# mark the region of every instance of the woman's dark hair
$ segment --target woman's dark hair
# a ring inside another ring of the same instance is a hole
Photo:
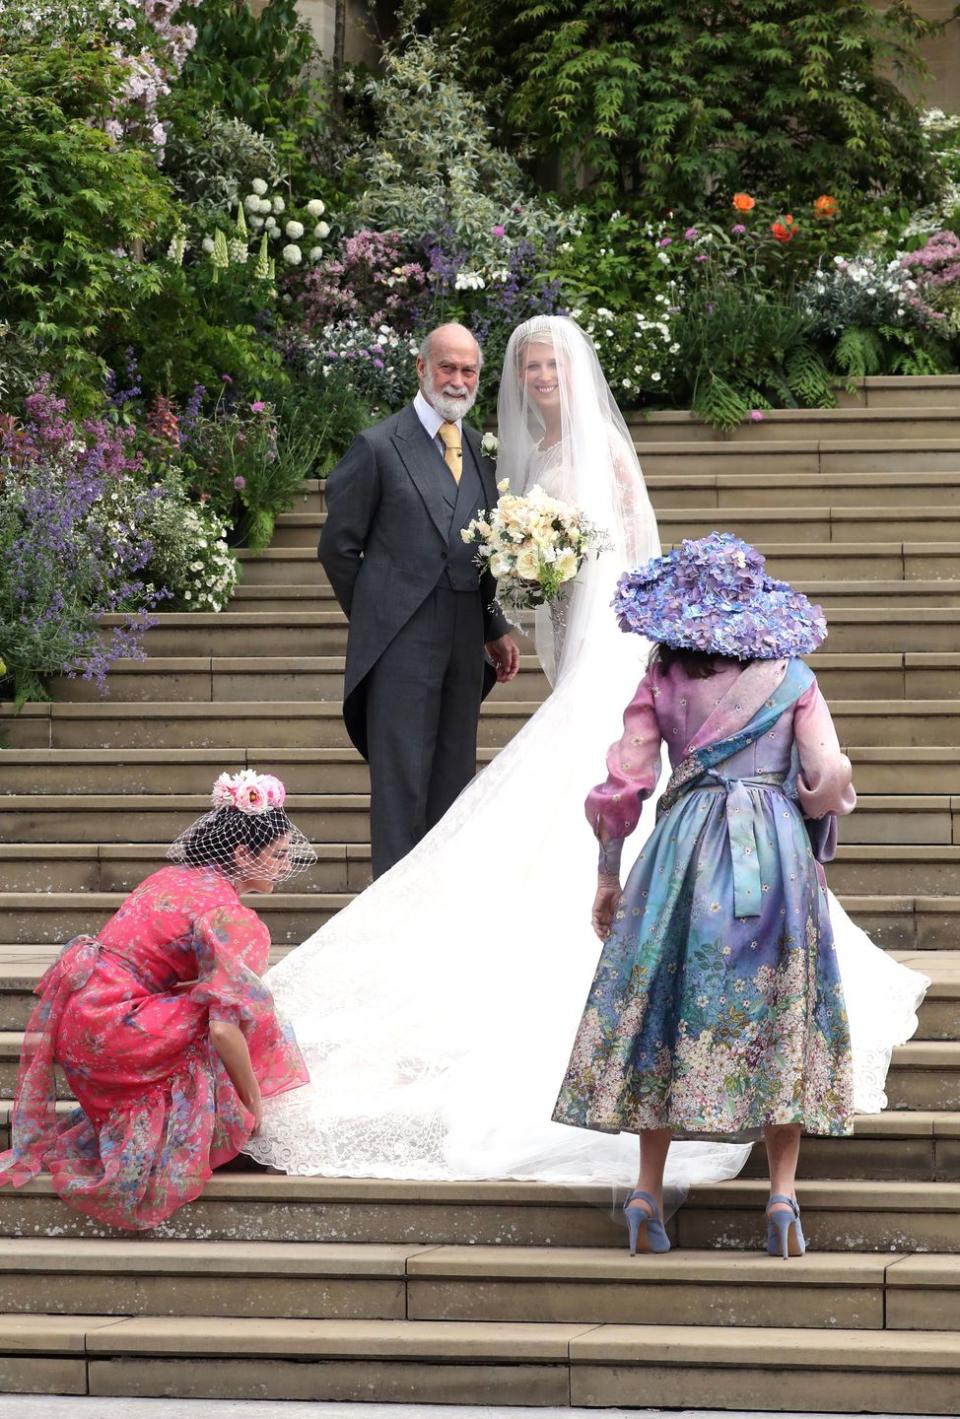
[[[690,649],[673,647],[662,643],[654,645],[649,658],[648,668],[657,663],[665,674],[675,665],[679,665],[690,678],[710,678],[720,670],[734,664],[744,666],[752,662]]]
[[[235,847],[242,846],[255,856],[291,831],[291,824],[284,809],[272,808],[260,814],[247,814],[229,806],[208,814],[206,819],[199,822],[183,843],[182,861],[191,866],[224,866],[225,848],[232,859]]]

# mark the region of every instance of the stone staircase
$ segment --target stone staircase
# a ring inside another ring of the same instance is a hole
[[[431,1184],[277,1177],[253,1171],[221,1171],[199,1201],[144,1238],[111,1234],[58,1202],[45,1179],[0,1197],[0,1391],[507,1404],[956,1413],[960,1410],[960,567],[960,378],[870,381],[843,410],[775,413],[724,441],[678,413],[633,425],[665,543],[720,527],[734,529],[763,546],[772,568],[825,604],[832,634],[815,665],[854,763],[861,807],[846,824],[829,880],[851,913],[887,948],[934,978],[915,1039],[896,1052],[885,1115],[859,1119],[853,1139],[805,1141],[801,1197],[811,1253],[785,1266],[759,1252],[765,1186],[759,1152],[736,1182],[696,1190],[670,1226],[678,1249],[667,1257],[630,1259],[610,1190],[513,1183]],[[106,701],[81,682],[63,682],[53,705],[0,706],[8,748],[0,753],[0,1098],[10,1098],[32,985],[70,933],[93,930],[157,862],[169,838],[202,809],[214,775],[245,764],[276,770],[288,784],[293,815],[315,841],[320,860],[297,890],[262,902],[278,957],[361,890],[369,877],[367,770],[348,745],[338,711],[345,626],[314,555],[324,498],[315,484],[279,523],[274,545],[260,557],[244,556],[244,580],[225,614],[166,614],[148,636],[148,660],[117,665]],[[514,686],[496,691],[481,715],[481,764],[524,723],[547,689],[529,654]],[[0,1147],[6,1143],[7,1106],[0,1102]]]

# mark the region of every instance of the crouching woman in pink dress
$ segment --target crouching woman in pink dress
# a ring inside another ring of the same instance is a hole
[[[262,1100],[306,1083],[308,1075],[292,1032],[278,1017],[269,991],[259,978],[268,965],[270,934],[255,912],[239,900],[245,892],[270,893],[274,886],[315,861],[315,853],[284,812],[284,787],[275,777],[246,772],[217,779],[212,809],[181,834],[167,854],[173,863],[154,873],[136,888],[95,937],[82,936],[69,943],[36,988],[40,998],[28,1025],[15,1094],[11,1150],[0,1156],[0,1183],[21,1186],[41,1171],[50,1171],[56,1193],[69,1205],[110,1226],[139,1230],[153,1227],[200,1194],[213,1169],[237,1155],[260,1125]],[[54,1113],[54,1066],[60,1066],[80,1107],[64,1118]]]

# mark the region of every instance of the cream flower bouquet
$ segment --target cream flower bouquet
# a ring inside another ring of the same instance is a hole
[[[539,485],[534,485],[524,497],[510,493],[508,480],[497,484],[502,496],[491,515],[476,518],[460,533],[465,543],[477,546],[476,561],[481,570],[488,570],[498,583],[498,601],[520,612],[555,601],[564,585],[573,580],[589,551],[602,549],[607,540],[575,507],[550,497]]]

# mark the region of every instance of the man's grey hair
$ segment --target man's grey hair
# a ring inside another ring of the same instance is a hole
[[[418,353],[420,358],[426,362],[429,361],[433,338],[438,331],[435,329],[428,332],[421,342]],[[482,371],[484,358],[483,350],[479,343],[475,340],[478,352],[478,373]]]

